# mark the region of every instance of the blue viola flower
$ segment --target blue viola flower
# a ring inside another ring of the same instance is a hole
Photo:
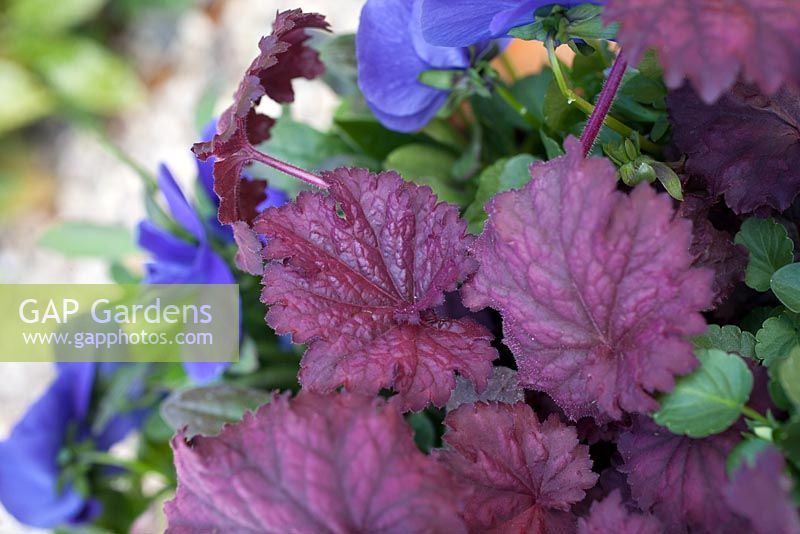
[[[361,12],[356,41],[359,86],[370,108],[383,125],[392,130],[407,132],[418,130],[430,121],[447,100],[450,92],[425,85],[419,81],[420,73],[429,70],[460,70],[470,67],[470,53],[468,48],[445,48],[431,45],[423,39],[420,22],[422,4],[421,0],[368,0]]]
[[[421,30],[425,40],[431,45],[453,47],[462,47],[490,39],[506,36],[510,29],[533,22],[533,13],[541,7],[556,4],[567,7],[588,3],[603,5],[606,0],[563,0],[559,1],[547,0],[421,0]]]
[[[152,254],[153,260],[146,265],[146,273],[142,283],[152,284],[235,284],[234,275],[225,260],[215,252],[209,235],[199,215],[186,198],[167,167],[163,165],[159,168],[158,183],[173,218],[191,238],[195,242],[190,242],[147,220],[138,223],[138,245]],[[219,376],[230,362],[185,362],[184,367],[191,378],[198,383],[205,383]]]
[[[100,510],[100,504],[90,497],[81,494],[69,483],[59,486],[60,475],[59,454],[70,438],[76,443],[92,440],[95,450],[105,451],[142,423],[142,413],[134,413],[118,416],[111,420],[104,430],[98,434],[93,433],[89,415],[90,402],[96,372],[107,373],[120,364],[64,363],[59,365],[56,379],[40,399],[34,403],[13,429],[8,439],[0,443],[0,501],[9,513],[22,523],[39,528],[52,528],[65,524],[76,524],[91,520]]]

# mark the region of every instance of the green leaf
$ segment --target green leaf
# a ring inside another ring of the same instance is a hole
[[[756,335],[756,345],[755,349],[756,355],[762,361],[765,366],[769,367],[775,363],[788,357],[795,347],[800,346],[800,316],[787,311],[778,316],[767,319]]]
[[[431,145],[421,144],[410,144],[397,149],[390,154],[384,163],[384,167],[399,172],[405,179],[410,180],[422,185],[429,185],[441,200],[461,205],[466,204],[466,194],[454,188],[450,183],[451,171],[457,159],[449,152]]]
[[[721,326],[711,324],[703,335],[694,337],[692,340],[696,348],[701,349],[717,349],[727,353],[737,354],[746,358],[755,358],[755,347],[756,339],[754,335],[749,332],[743,332],[739,327],[732,325]]]
[[[469,231],[474,234],[480,233],[487,217],[484,206],[495,194],[524,186],[531,178],[529,169],[531,164],[538,159],[525,153],[509,159],[501,159],[485,169],[478,178],[478,187],[475,198],[465,211],[464,218],[469,222]]]
[[[770,282],[770,286],[773,292],[786,307],[795,312],[800,312],[800,263],[792,263],[778,269],[773,275]]]
[[[271,401],[271,395],[263,391],[227,384],[218,384],[175,391],[161,403],[160,412],[163,418],[173,429],[178,430],[185,427],[188,438],[197,435],[212,436],[218,434],[225,423],[231,423],[239,421],[247,410],[253,410]]]
[[[334,124],[335,128],[342,138],[354,149],[380,162],[384,160],[392,151],[401,146],[412,143],[425,141],[425,136],[395,132],[387,129],[381,125],[369,110],[363,97],[359,94],[344,100],[336,111],[334,117]]]
[[[753,466],[759,453],[764,450],[772,447],[772,444],[768,441],[756,438],[748,438],[738,443],[730,452],[726,460],[726,470],[729,476],[736,472],[745,462],[749,465]]]
[[[778,374],[779,381],[786,395],[792,402],[795,406],[800,406],[800,346],[796,346],[785,360],[779,363]]]
[[[554,78],[552,71],[546,68],[539,73],[522,78],[515,83],[510,89],[511,93],[515,96],[536,119],[539,124],[544,124],[544,98]],[[517,114],[515,114],[515,125],[520,128],[527,130],[531,129],[531,125]]]
[[[406,422],[410,425],[413,430],[415,443],[420,450],[427,454],[435,446],[436,432],[432,422],[425,412],[421,411],[422,412],[412,413],[406,416]]]
[[[307,125],[294,120],[285,112],[278,120],[272,130],[270,139],[261,146],[263,150],[274,157],[311,171],[328,170],[342,166],[360,166],[377,170],[378,162],[357,154],[351,146],[334,134],[321,132]],[[270,183],[291,193],[295,193],[305,188],[302,183],[280,172],[260,164],[255,164],[253,174],[267,178]]]
[[[783,306],[769,307],[763,306],[751,309],[745,316],[740,323],[742,330],[756,334],[762,327],[764,322],[771,317],[776,317],[782,314],[784,310]]]
[[[777,270],[793,261],[793,244],[784,227],[773,219],[766,219],[750,218],[744,222],[740,230],[735,237],[735,243],[746,246],[750,254],[746,272],[745,281],[748,286],[759,291],[767,291],[770,287],[770,279]]]
[[[131,231],[121,226],[107,226],[89,222],[77,221],[68,221],[50,227],[43,233],[39,240],[39,245],[50,250],[58,252],[68,257],[88,257],[110,259],[119,259],[138,252]]]
[[[782,449],[787,457],[796,467],[800,468],[800,416],[796,415],[791,419],[784,423],[778,428],[774,434],[775,443]]]
[[[61,32],[88,20],[97,15],[101,8],[106,4],[106,0],[60,0],[56,1],[48,0],[12,0],[3,14],[4,22],[16,29],[27,33],[46,34]]]
[[[143,382],[147,374],[151,372],[151,366],[147,364],[136,363],[118,367],[110,376],[100,376],[96,390],[102,392],[96,406],[96,412],[92,423],[92,427],[95,433],[99,434],[115,416],[143,407],[136,404],[139,395],[137,390]]]
[[[702,349],[695,352],[702,365],[691,374],[678,379],[672,392],[662,396],[660,400],[661,408],[652,415],[657,423],[670,429],[673,433],[686,435],[697,439],[724,431],[738,419],[745,404],[749,398],[753,384],[753,377],[745,362],[738,356],[715,349]]]
[[[63,101],[66,111],[76,110],[81,112],[101,114],[113,114],[143,100],[145,92],[144,87],[131,67],[122,59],[91,39],[67,37],[55,41],[28,43],[24,48],[25,59],[31,66],[45,81],[54,94]]]
[[[70,106],[82,111],[103,114],[115,113],[142,100],[145,93],[144,87],[131,67],[122,59],[91,39],[73,37],[65,38],[56,41],[26,42],[24,52],[33,69],[39,72],[54,92]]]
[[[545,95],[543,103],[543,112],[545,124],[553,132],[571,133],[578,125],[586,119],[585,115],[574,105],[570,105],[560,90],[555,80],[553,80]]]
[[[313,46],[320,52],[320,58],[325,66],[325,72],[321,78],[337,95],[346,97],[358,93],[357,76],[357,67],[355,47],[355,34],[340,34],[333,36],[326,34],[319,33],[314,36]]]
[[[13,62],[0,58],[0,110],[0,134],[28,124],[45,116],[52,111],[54,104],[54,99],[47,89],[30,73],[22,67]]]

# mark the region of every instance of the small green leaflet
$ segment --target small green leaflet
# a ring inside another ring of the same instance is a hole
[[[777,270],[793,261],[793,244],[784,227],[773,219],[764,219],[750,218],[744,222],[740,230],[735,237],[735,243],[743,245],[747,248],[750,254],[745,279],[748,286],[759,291],[766,291],[770,289],[770,279]]]
[[[120,259],[138,252],[131,231],[121,226],[109,226],[83,221],[67,221],[48,228],[39,239],[39,244],[43,247],[60,253],[68,257],[87,257],[109,259]]]
[[[753,377],[745,362],[739,356],[714,349],[702,349],[695,352],[702,365],[691,374],[678,379],[672,392],[662,396],[660,400],[661,409],[653,414],[654,420],[674,433],[696,438],[700,438],[721,432],[731,426],[739,417],[742,409],[749,398],[753,384]]]
[[[530,165],[538,159],[526,154],[521,154],[509,159],[501,159],[485,169],[478,178],[478,188],[473,202],[469,205],[464,214],[464,218],[469,222],[469,231],[474,234],[480,234],[487,216],[484,210],[484,206],[495,194],[524,186],[530,179]]]
[[[787,311],[776,317],[771,317],[764,322],[762,328],[757,332],[755,352],[758,359],[762,360],[764,365],[769,367],[775,362],[787,358],[795,347],[800,345],[800,316],[791,312]]]
[[[718,349],[728,353],[737,354],[746,358],[754,358],[756,339],[754,335],[749,332],[743,332],[739,327],[732,325],[721,326],[712,324],[708,326],[706,333],[700,336],[696,336],[692,340],[696,348],[701,349]]]
[[[774,438],[775,443],[781,448],[792,463],[800,469],[800,417],[796,414],[793,418],[783,424],[775,431]]]
[[[272,398],[271,394],[259,390],[226,384],[217,384],[176,391],[164,400],[160,408],[161,417],[175,430],[184,429],[188,438],[197,435],[212,436],[218,434],[226,423],[238,422],[247,410],[254,410],[260,406],[269,402]]]
[[[784,391],[789,399],[795,406],[800,406],[800,346],[796,346],[791,352],[788,358],[779,364],[778,373],[779,381]]]
[[[453,186],[451,178],[451,170],[455,164],[456,158],[451,152],[435,146],[415,143],[403,146],[390,153],[384,163],[384,168],[388,170],[395,170],[406,179],[421,185],[428,185],[441,200],[464,206],[467,201],[465,194]]]
[[[770,284],[772,290],[781,302],[788,308],[794,312],[800,312],[800,263],[793,263],[784,266],[774,273],[771,279]]]

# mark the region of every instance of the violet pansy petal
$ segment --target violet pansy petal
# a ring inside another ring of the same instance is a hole
[[[168,168],[162,164],[159,168],[158,181],[159,187],[169,207],[170,212],[176,221],[194,237],[201,241],[205,239],[205,232],[201,221],[195,210],[189,203]]]
[[[176,263],[186,263],[191,262],[195,255],[197,246],[186,242],[154,224],[148,220],[142,220],[137,227],[136,240],[138,245],[142,248],[150,252],[153,257],[160,261]]]
[[[415,129],[424,126],[426,117],[430,115],[430,109],[433,102],[443,103],[447,92],[427,86],[418,81],[419,73],[432,68],[416,52],[409,27],[412,17],[412,3],[401,0],[369,0],[362,10],[360,26],[356,38],[359,86],[371,108],[386,112],[390,111],[392,115],[410,118],[423,111],[413,128],[408,125],[406,129]],[[396,31],[386,31],[393,27]]]

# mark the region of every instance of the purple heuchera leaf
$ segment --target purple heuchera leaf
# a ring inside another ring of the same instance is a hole
[[[757,534],[800,534],[800,519],[791,495],[792,483],[786,475],[784,458],[778,450],[770,448],[759,453],[753,466],[745,462],[732,477],[733,479],[725,489],[724,496],[729,506],[739,514],[750,520],[748,531]]]
[[[226,426],[218,437],[197,437],[186,443],[181,432],[173,441],[178,481],[176,497],[165,505],[170,534],[206,532],[260,533],[265,532],[384,532],[388,533],[441,532],[465,532],[459,513],[458,489],[445,469],[420,452],[414,444],[411,431],[398,411],[382,401],[349,394],[322,396],[304,392],[292,401],[286,396],[277,396],[255,414],[247,413],[240,423]]]
[[[691,267],[691,223],[675,217],[668,197],[658,194],[647,184],[640,185],[629,196],[616,190],[616,173],[609,160],[583,158],[580,142],[572,137],[565,142],[566,156],[531,167],[532,179],[523,189],[499,194],[487,205],[488,220],[472,251],[482,265],[463,290],[465,304],[474,309],[490,306],[503,313],[505,341],[515,355],[522,385],[548,393],[572,420],[589,415],[603,420],[620,418],[624,411],[645,412],[658,408],[652,393],[672,389],[675,375],[689,373],[697,364],[686,336],[704,333],[706,325],[699,311],[710,307],[712,272]]]
[[[486,40],[506,36],[508,31],[512,28],[534,22],[534,12],[541,7],[551,4],[558,4],[567,7],[585,3],[603,4],[606,0],[491,0],[421,0],[422,8],[422,34],[428,43],[439,46],[464,47]]]
[[[531,408],[523,402],[512,404],[479,402],[462,406],[447,415],[445,422],[448,429],[443,438],[447,447],[435,452],[436,457],[453,472],[462,483],[467,500],[464,515],[468,528],[475,533],[494,529],[501,532],[568,532],[574,530],[575,518],[569,511],[572,504],[580,501],[597,480],[597,476],[592,470],[587,446],[579,445],[574,428],[564,425],[554,415],[541,423]]]
[[[340,169],[322,174],[330,185],[329,194],[302,192],[293,204],[267,210],[255,221],[255,231],[268,237],[264,255],[271,262],[265,269],[262,301],[271,306],[266,320],[279,333],[291,333],[295,342],[310,344],[301,364],[300,380],[304,387],[320,392],[331,392],[343,384],[346,389],[376,395],[383,388],[394,388],[404,409],[418,410],[430,402],[440,406],[446,403],[455,385],[455,371],[472,381],[482,391],[497,355],[487,329],[468,319],[441,319],[431,309],[443,303],[445,291],[452,291],[476,266],[467,255],[466,225],[455,206],[438,202],[431,189],[406,182],[394,172],[374,174],[362,169]]]
[[[588,516],[578,520],[577,534],[660,534],[664,531],[661,523],[651,515],[632,512],[623,504],[620,490],[616,490],[603,500],[593,503]]]
[[[687,77],[707,103],[711,103],[731,87],[741,74],[745,80],[756,83],[767,93],[774,93],[785,83],[800,84],[800,31],[800,3],[795,0],[609,0],[605,20],[621,22],[618,39],[634,64],[649,47],[657,49],[664,69],[667,86],[677,89]]]
[[[738,84],[714,105],[705,105],[690,88],[685,87],[668,95],[668,105],[673,124],[675,144],[686,157],[686,171],[701,178],[712,195],[724,195],[725,202],[736,213],[749,213],[767,208],[773,208],[782,211],[789,207],[800,190],[800,90],[784,88],[770,98],[759,93],[753,86]]]
[[[708,218],[710,203],[708,199],[695,195],[687,195],[678,210],[678,215],[693,222],[693,237],[690,251],[694,258],[693,266],[707,268],[713,270],[715,274],[712,290],[714,294],[714,303],[718,304],[730,295],[736,284],[744,280],[744,274],[748,259],[747,248],[733,243],[733,238],[729,233],[716,229]]]
[[[673,434],[641,415],[635,419],[632,429],[619,437],[618,448],[625,462],[621,470],[627,474],[633,498],[642,510],[650,511],[664,523],[668,531],[682,532],[688,529],[696,529],[701,532],[745,532],[743,520],[735,515],[726,504],[722,494],[727,483],[726,458],[739,439],[739,434],[735,429],[699,440]]]
[[[272,34],[263,37],[259,43],[260,54],[255,58],[246,72],[234,96],[234,102],[219,118],[216,135],[209,141],[194,144],[193,151],[202,161],[214,156],[214,190],[220,198],[219,218],[222,223],[230,224],[238,220],[250,221],[255,217],[258,205],[265,200],[266,181],[258,180],[241,180],[242,169],[252,158],[252,146],[267,140],[275,120],[255,110],[264,95],[279,103],[291,103],[294,99],[292,81],[300,77],[312,79],[320,75],[325,70],[317,51],[306,45],[308,29],[328,30],[328,25],[323,16],[315,13],[304,13],[298,9],[279,13],[274,21]]]

